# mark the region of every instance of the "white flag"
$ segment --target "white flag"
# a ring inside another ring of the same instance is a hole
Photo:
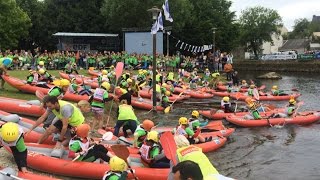
[[[163,25],[162,14],[161,11],[158,16],[157,20],[152,27],[151,32],[151,34],[158,34],[156,33],[160,30],[163,30],[164,29]]]
[[[169,5],[168,0],[166,0],[162,7],[164,11],[165,19],[168,21],[173,22],[173,19],[170,14],[169,9]]]

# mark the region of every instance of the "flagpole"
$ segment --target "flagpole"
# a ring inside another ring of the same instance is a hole
[[[167,56],[169,56],[169,39],[170,31],[168,31],[167,34]]]
[[[153,97],[152,95],[153,103],[153,109],[152,107],[153,112],[157,112],[156,109],[157,104],[156,89],[156,36],[157,32],[154,32],[153,35],[153,64],[152,62],[153,71],[152,69],[153,75],[152,81],[153,89]],[[157,18],[158,14],[160,11],[155,5],[154,7],[148,10],[148,11],[152,13],[152,17],[154,22],[154,26],[157,22]]]

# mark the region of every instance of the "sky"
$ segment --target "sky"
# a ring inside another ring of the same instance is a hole
[[[239,18],[239,14],[240,16],[242,10],[246,9],[247,7],[262,6],[264,7],[273,9],[278,11],[278,12],[282,18],[284,26],[290,31],[292,31],[295,19],[304,18],[306,18],[311,21],[314,14],[315,15],[320,16],[320,0],[231,0],[233,3],[231,7],[231,11],[236,11],[236,14]]]

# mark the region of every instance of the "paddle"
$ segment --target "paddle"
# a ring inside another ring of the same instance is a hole
[[[178,96],[172,103],[172,104],[164,109],[164,113],[166,114],[169,113],[172,108],[173,104],[179,99],[184,92],[181,92]]]
[[[242,94],[239,92],[237,92],[235,96],[236,98],[236,106],[234,112],[235,115],[237,111],[237,107],[238,103],[237,103],[239,98],[240,98]]]
[[[127,164],[130,170],[130,171],[133,175],[136,180],[138,180],[138,178],[132,169],[129,163],[128,162],[128,158],[130,153],[129,152],[128,148],[124,145],[114,145],[112,146],[111,147],[111,148],[115,154],[115,155],[124,160]]]
[[[297,104],[297,108],[294,113],[293,116],[294,117],[295,117],[298,111],[298,109],[305,103],[302,101]]]
[[[116,78],[115,87],[117,86],[118,80],[120,77],[123,71],[124,63],[122,62],[118,62],[116,66],[115,73],[116,71]],[[111,104],[108,117],[106,126],[108,126],[109,120],[110,122],[110,117],[112,109],[113,103],[115,101],[112,101]],[[116,87],[115,89],[114,87],[113,94],[115,94]]]
[[[101,139],[98,143],[102,142],[103,141],[107,141],[112,139],[113,135],[113,133],[111,132],[107,132],[104,134],[103,135]],[[64,166],[65,166],[77,160],[81,157],[81,154],[77,155],[79,156],[76,156],[73,160],[68,162],[63,165]],[[93,145],[91,146],[87,149],[85,154],[84,155],[90,150],[93,148],[94,148],[95,145]]]
[[[18,180],[26,180],[22,178],[20,178],[18,177],[9,173],[8,173],[1,171],[0,170],[0,174],[2,174],[11,178]]]
[[[166,157],[170,160],[172,160],[173,164],[175,165],[177,164],[176,153],[177,149],[174,138],[171,132],[167,131],[162,134],[160,138],[161,145],[164,151]]]

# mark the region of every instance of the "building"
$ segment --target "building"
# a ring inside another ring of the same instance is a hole
[[[280,50],[278,51],[295,51],[299,54],[300,54],[304,53],[307,49],[310,43],[310,40],[308,39],[290,39],[286,41],[285,41],[282,47],[278,49]]]
[[[262,46],[263,52],[262,50],[262,54],[272,54],[278,52],[279,52],[279,48],[282,47],[284,42],[283,37],[284,36],[288,34],[288,29],[285,27],[281,27],[278,29],[280,32],[280,34],[273,33],[271,36],[273,42],[264,42]]]
[[[313,15],[312,22],[316,22],[320,23],[320,16]]]
[[[117,34],[113,34],[91,33],[78,33],[62,32],[58,32],[52,35],[58,38],[57,50],[68,51],[83,51],[87,52],[108,51],[119,51],[119,35]]]

